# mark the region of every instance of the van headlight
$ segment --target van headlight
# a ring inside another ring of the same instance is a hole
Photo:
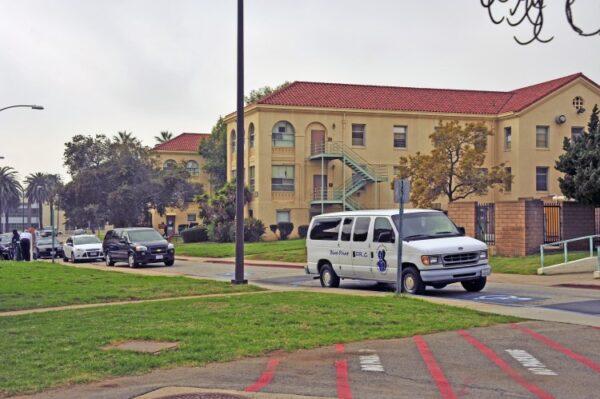
[[[425,265],[427,266],[432,265],[436,265],[441,264],[441,257],[438,255],[425,255],[421,256],[421,262]]]
[[[480,252],[479,257],[480,260],[484,260],[488,259],[488,250],[485,250]]]

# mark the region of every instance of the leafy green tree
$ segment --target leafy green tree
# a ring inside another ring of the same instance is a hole
[[[0,167],[0,232],[5,231],[8,227],[8,213],[17,207],[20,201],[20,196],[21,186],[17,179],[17,174],[16,170],[8,166]],[[2,217],[4,214],[4,229],[1,228],[2,224]]]
[[[219,190],[227,182],[227,127],[222,117],[219,117],[218,121],[212,129],[210,137],[202,141],[199,148],[199,154],[204,158],[205,162],[202,168],[207,174],[213,191]]]
[[[269,86],[264,86],[260,88],[251,90],[251,92],[244,98],[246,103],[247,104],[254,103],[259,101],[265,97],[289,85],[291,82],[287,81],[273,88]]]
[[[581,203],[593,205],[597,207],[600,206],[600,122],[598,105],[596,104],[593,108],[587,128],[587,132],[585,132],[579,137],[573,139],[565,138],[563,143],[564,153],[560,156],[554,167],[559,171],[565,174],[559,178],[559,185],[562,192],[566,197],[574,199]]]
[[[171,132],[165,131],[161,131],[159,136],[156,136],[154,137],[156,141],[160,144],[168,141],[172,139],[173,138],[173,134]]]
[[[494,136],[483,122],[461,124],[457,121],[441,122],[430,136],[433,148],[429,154],[418,153],[400,158],[400,177],[411,177],[411,202],[418,207],[429,207],[440,197],[446,197],[448,202],[464,199],[472,195],[485,195],[490,187],[506,185],[512,181],[512,177],[506,170],[504,162],[488,170],[483,167],[485,159],[485,149],[488,136]]]
[[[49,203],[51,211],[52,211],[58,196],[58,194],[62,187],[62,180],[60,176],[56,174],[51,174],[38,172],[28,175],[25,179],[25,185],[26,183],[25,194],[29,203],[38,203],[38,215],[40,228],[43,228],[43,204]]]

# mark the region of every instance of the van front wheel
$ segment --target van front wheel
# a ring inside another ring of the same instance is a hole
[[[418,271],[414,267],[410,267],[403,270],[402,277],[402,282],[404,291],[411,294],[415,294],[419,295],[425,293],[425,285],[422,280]]]
[[[339,287],[340,281],[339,277],[337,275],[330,264],[326,264],[321,267],[320,273],[320,281],[322,287],[331,288],[335,288]]]
[[[485,287],[486,283],[486,277],[480,277],[479,279],[460,282],[465,290],[469,292],[478,292],[482,290]]]

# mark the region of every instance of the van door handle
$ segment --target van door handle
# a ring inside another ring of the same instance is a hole
[[[373,260],[374,255],[373,251],[371,251],[371,257]]]
[[[352,251],[352,256],[355,257],[355,251]]]

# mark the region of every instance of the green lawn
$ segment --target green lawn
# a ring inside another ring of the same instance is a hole
[[[541,266],[539,255],[529,255],[531,256],[519,257],[508,257],[492,256],[490,259],[490,263],[492,267],[492,273],[501,273],[531,275],[537,274],[537,269]],[[548,266],[564,262],[564,256],[562,252],[558,253],[546,254],[544,264]],[[583,251],[576,252],[569,252],[568,260],[570,261],[580,259],[589,256],[589,252]]]
[[[202,242],[200,243],[176,244],[176,254],[186,256],[206,257],[217,258],[231,257],[235,256],[235,243],[224,243]],[[263,256],[252,259],[268,259],[274,253],[302,250],[305,246],[305,240],[301,239],[293,239],[295,240],[273,241],[267,241],[245,244],[245,253],[247,257],[261,255]]]
[[[0,318],[0,393],[11,395],[41,390],[60,385],[92,381],[114,376],[142,373],[154,368],[178,365],[196,365],[264,354],[278,349],[289,350],[315,347],[350,341],[401,337],[516,321],[515,318],[482,313],[464,309],[434,304],[408,297],[398,298],[393,296],[371,297],[300,292],[281,292],[238,296],[230,296],[148,303],[55,312]],[[107,344],[131,339],[154,339],[180,342],[180,349],[154,355],[99,349]]]
[[[59,306],[63,305],[157,298],[258,290],[252,286],[232,286],[228,283],[205,280],[199,280],[182,277],[144,276],[124,273],[78,268],[45,262],[24,262],[0,261],[0,311]]]

